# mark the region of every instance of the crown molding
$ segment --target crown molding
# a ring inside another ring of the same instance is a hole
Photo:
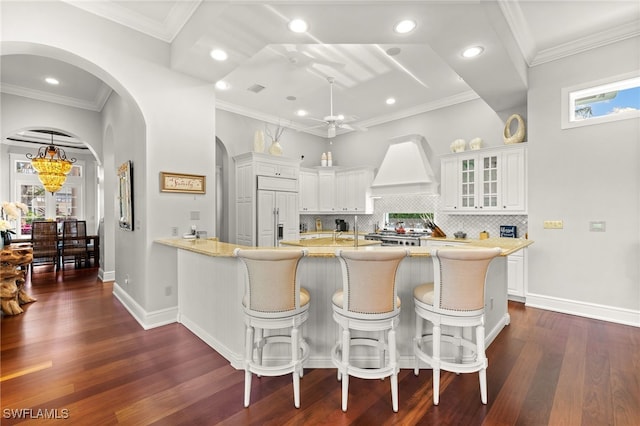
[[[594,34],[566,43],[550,48],[542,50],[535,56],[530,66],[534,66],[564,58],[573,55],[628,39],[633,37],[640,36],[640,22],[636,21]]]
[[[371,127],[397,120],[406,118],[428,112],[481,98],[476,92],[470,90],[465,92],[445,98],[440,99],[435,101],[419,105],[399,111],[395,113],[366,120],[358,123],[359,126],[364,127]]]
[[[399,111],[393,114],[377,117],[357,123],[358,127],[362,127],[366,128],[409,117],[446,107],[478,99],[480,95],[470,90],[465,92],[435,101]],[[301,131],[327,139],[326,132],[316,129],[309,129],[305,130],[305,126],[299,124],[290,120],[288,124],[283,123],[281,118],[250,109],[231,103],[224,101],[216,100],[216,108],[269,123],[278,125],[298,131]],[[338,129],[337,136],[355,131],[357,130],[348,130]]]
[[[41,101],[49,102],[63,105],[97,112],[101,111],[112,90],[109,86],[103,84],[93,101],[86,101],[70,97],[58,95],[38,90],[23,87],[5,83],[0,86],[0,92],[4,93],[33,99]]]
[[[499,1],[498,4],[501,11],[504,17],[527,64],[530,66],[533,59],[536,53],[536,47],[535,42],[521,8],[518,2]]]
[[[170,12],[162,22],[155,20],[131,10],[114,2],[85,1],[73,0],[62,0],[67,3],[80,9],[130,28],[165,42],[171,43],[198,7],[202,0],[182,1],[175,1]]]

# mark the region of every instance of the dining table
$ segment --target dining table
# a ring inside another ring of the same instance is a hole
[[[90,256],[88,257],[93,257],[95,262],[95,266],[99,266],[99,255],[100,237],[96,234],[92,234],[84,236],[68,236],[64,237],[61,233],[57,235],[56,239],[59,247],[65,241],[86,239],[88,247],[91,247],[89,250]],[[31,235],[22,235],[24,236],[16,237],[12,238],[11,244],[17,244],[32,243]],[[92,242],[93,243],[93,247],[90,246]]]

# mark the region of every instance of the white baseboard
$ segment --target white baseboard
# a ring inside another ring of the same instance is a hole
[[[206,331],[188,318],[185,314],[180,314],[179,322],[226,359],[229,360],[232,366],[237,369],[243,369],[243,353],[236,354]]]
[[[640,327],[640,311],[578,301],[536,294],[528,293],[526,297],[526,306],[585,317],[633,326]]]
[[[115,281],[115,271],[105,271],[101,268],[99,268],[98,275],[98,277],[101,281],[106,282]]]
[[[145,330],[177,322],[178,312],[177,306],[175,307],[163,309],[151,312],[147,312],[127,293],[114,281],[113,288],[113,294],[123,305],[127,310]]]

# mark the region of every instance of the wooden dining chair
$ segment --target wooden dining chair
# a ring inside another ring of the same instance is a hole
[[[52,263],[56,269],[59,268],[59,256],[57,232],[57,226],[56,222],[50,221],[32,221],[31,240],[33,251],[33,261],[32,265]]]
[[[83,261],[85,266],[88,265],[89,254],[87,244],[86,221],[73,220],[71,221],[65,221],[63,225],[62,242],[60,246],[60,256],[62,268],[64,270],[65,263],[70,260],[73,260],[76,267],[80,267]]]

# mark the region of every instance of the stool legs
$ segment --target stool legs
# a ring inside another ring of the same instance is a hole
[[[299,362],[299,350],[300,346],[299,341],[299,331],[297,327],[293,327],[291,333],[291,345],[292,361],[294,368],[292,375],[293,379],[294,399],[294,404],[296,408],[300,408],[300,378],[301,374]]]
[[[350,348],[350,330],[344,327],[342,335],[342,365],[345,366],[349,364]],[[343,371],[341,375],[342,385],[342,411],[347,412],[348,391],[349,383],[349,375],[347,371]]]
[[[253,328],[247,325],[245,336],[245,361],[244,359],[245,377],[244,402],[244,407],[248,407],[250,403],[251,385],[252,377],[252,373],[250,370],[250,364],[252,360],[253,354]]]
[[[394,412],[398,412],[398,379],[397,375],[398,371],[397,365],[396,340],[396,332],[392,327],[388,334],[388,340],[389,354],[390,364],[393,370],[393,371],[390,377],[392,398],[392,407]]]
[[[433,349],[432,355],[433,361],[432,360],[433,378],[433,402],[435,406],[439,404],[440,364],[441,338],[441,328],[439,324],[433,324],[433,341],[432,345]]]
[[[485,350],[484,331],[484,327],[481,325],[476,327],[477,356],[479,360],[483,363],[482,367],[479,371],[479,377],[481,396],[481,400],[483,404],[487,404],[487,383],[486,370],[488,362],[486,357]]]

